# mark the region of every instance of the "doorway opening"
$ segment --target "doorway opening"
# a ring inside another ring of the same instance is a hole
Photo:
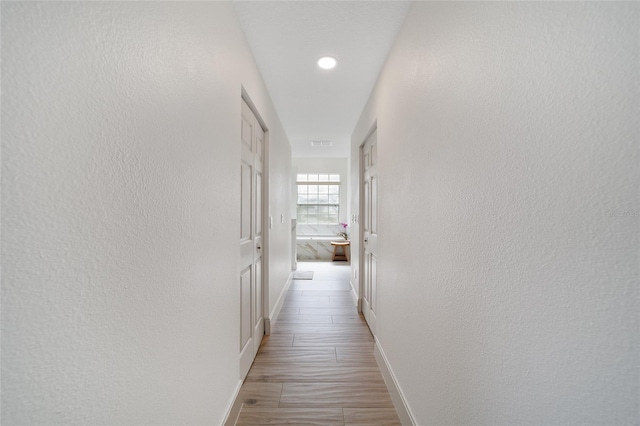
[[[349,242],[350,231],[348,223],[347,202],[348,158],[293,158],[294,173],[293,175],[295,191],[294,199],[297,219],[295,249],[297,262],[336,262],[349,263]]]

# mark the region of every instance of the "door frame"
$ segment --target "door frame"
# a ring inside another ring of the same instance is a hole
[[[265,122],[251,98],[243,86],[241,86],[240,106],[238,105],[238,111],[242,111],[242,100],[246,103],[258,122],[258,124],[264,132],[264,139],[262,173],[262,192],[261,196],[262,202],[262,243],[261,247],[262,269],[261,283],[257,283],[261,288],[262,302],[261,300],[264,335],[270,334],[269,303],[269,249],[270,231],[269,200],[269,146],[270,132]],[[251,328],[254,328],[253,316],[252,321]],[[238,270],[238,276],[241,271],[239,265]],[[241,372],[241,380],[245,378]]]
[[[262,195],[263,207],[262,223],[263,235],[263,251],[262,255],[263,259],[263,285],[262,289],[263,301],[263,317],[265,321],[265,335],[269,335],[270,331],[268,325],[270,321],[269,300],[269,281],[270,233],[271,227],[270,204],[270,200],[269,196],[270,192],[269,175],[270,169],[269,165],[270,161],[270,131],[260,113],[243,86],[241,86],[241,98],[246,102],[258,121],[264,132],[263,181],[263,191]]]
[[[366,143],[373,134],[377,132],[378,128],[377,119],[376,118],[358,147],[358,235],[358,287],[358,312],[364,315],[364,295],[366,283],[365,258],[365,247],[363,241],[364,237],[365,215],[365,204],[364,181],[365,174],[364,155],[364,148]],[[371,330],[371,326],[367,323],[372,333],[375,337],[375,328]]]

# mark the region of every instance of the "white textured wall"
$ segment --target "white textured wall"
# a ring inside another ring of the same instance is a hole
[[[241,84],[245,87],[271,130],[271,145],[277,155],[288,156],[290,149],[229,3],[167,2],[2,3],[2,424],[220,424],[238,383],[239,322],[238,257],[239,213],[239,136]],[[274,224],[271,262],[290,262],[289,226]],[[273,159],[271,182],[277,185],[290,180],[290,160]],[[289,190],[272,192],[271,210],[286,212],[290,204]],[[273,267],[272,276],[282,286],[289,272]]]
[[[291,174],[292,166],[291,147],[280,127],[271,133],[277,137],[271,140],[269,159],[270,174],[269,179],[269,213],[273,218],[273,226],[270,230],[269,251],[269,305],[268,312],[272,313],[283,291],[291,272],[292,243],[291,238],[291,204],[295,202],[292,198],[292,189]],[[272,120],[280,125],[276,115]]]
[[[378,271],[379,305],[377,335],[418,425],[606,424],[613,425],[639,424],[638,278],[639,264],[639,106],[638,77],[640,73],[638,26],[639,3],[418,3],[413,4],[372,96],[353,135],[354,153],[376,117],[378,121],[379,165],[379,248]]]

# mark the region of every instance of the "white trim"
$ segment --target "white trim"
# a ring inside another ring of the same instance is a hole
[[[270,212],[269,196],[270,192],[269,181],[270,136],[269,129],[245,88],[241,84],[241,118],[245,105],[253,115],[264,135],[261,163],[262,175],[262,194],[257,194],[261,199],[262,233],[260,240],[262,246],[261,261],[261,280],[256,284],[256,288],[260,288],[262,297],[261,303],[262,323],[262,332],[266,334],[266,323],[264,314],[268,309],[269,304],[270,284],[269,278],[270,266],[270,229],[269,222],[270,216],[266,213]],[[262,337],[256,333],[254,308],[252,306],[250,316],[252,329],[249,343],[240,351],[239,362],[241,380],[243,380],[248,372],[257,353],[256,344],[261,345]],[[255,200],[256,194],[253,187],[257,183],[255,170],[251,174],[251,183],[252,205]],[[254,170],[256,166],[256,154],[253,150],[253,143],[256,133],[252,131],[252,154],[253,160],[252,165]],[[253,252],[251,264],[252,273],[255,273],[256,258]],[[253,230],[255,223],[255,211],[251,212],[251,226]],[[251,231],[252,246],[256,242],[256,238]]]
[[[350,281],[350,294],[353,302],[357,309],[357,313],[361,313],[362,309],[361,308],[361,302],[355,290],[354,285],[352,281]]]
[[[410,425],[415,426],[416,424],[404,397],[403,393],[390,366],[377,338],[375,338],[374,354],[378,365],[383,376],[384,381],[389,392],[393,403],[402,425]]]
[[[290,286],[291,286],[293,277],[293,272],[291,272],[275,305],[267,320],[265,318],[265,334],[269,335],[271,332],[276,322]],[[270,330],[267,334],[267,327]]]
[[[242,405],[242,401],[238,398],[243,382],[244,381],[240,380],[235,390],[223,422],[223,426],[233,426],[236,424]]]
[[[364,158],[363,151],[368,140],[378,129],[377,117],[373,122],[367,133],[358,146],[358,232],[358,266],[358,295],[360,296],[358,300],[358,312],[364,315],[363,309],[364,307],[363,296],[365,293],[365,274],[361,272],[365,270],[365,247],[363,243],[364,233],[364,222],[359,219],[365,216],[365,201],[364,186],[365,166],[363,160]],[[370,331],[375,335],[375,330]],[[372,328],[367,320],[370,329]],[[371,309],[368,305],[366,309]]]
[[[267,318],[265,318],[264,321],[264,332],[267,336],[271,334],[271,320]]]

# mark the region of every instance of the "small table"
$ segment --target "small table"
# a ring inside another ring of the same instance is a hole
[[[333,255],[332,261],[338,261],[342,260],[349,261],[348,253],[347,249],[350,245],[350,241],[331,241],[331,245],[334,246]],[[342,253],[338,253],[338,248],[341,248]]]

